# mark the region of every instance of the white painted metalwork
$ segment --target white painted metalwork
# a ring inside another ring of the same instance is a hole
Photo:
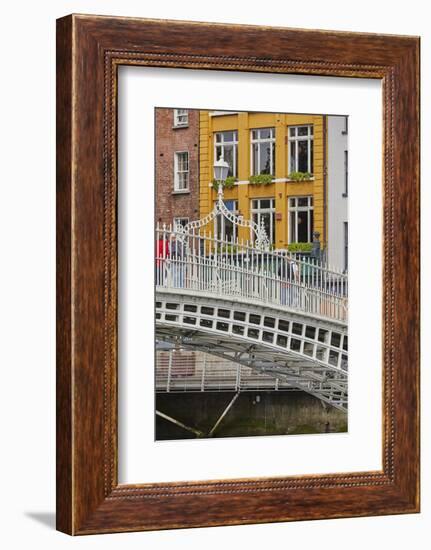
[[[283,376],[257,371],[252,368],[230,360],[200,352],[182,349],[175,349],[173,345],[171,349],[158,350],[156,358],[156,392],[163,393],[213,392],[284,391],[298,391],[296,380],[292,383],[293,377]],[[305,376],[299,382],[306,382]],[[310,382],[314,379],[309,377]]]
[[[255,373],[266,374],[285,380],[293,387],[303,390],[336,407],[345,410],[347,406],[347,388],[348,344],[346,327],[344,323],[298,313],[292,310],[236,299],[212,298],[203,293],[160,289],[156,296],[156,337],[158,342],[190,350],[201,351],[251,368]],[[200,388],[209,389],[208,375],[206,370],[199,379]],[[172,376],[167,386],[172,392]],[[183,391],[196,391],[187,386]]]
[[[206,293],[210,295],[224,297],[229,296],[249,299],[271,305],[283,306],[298,311],[325,317],[332,320],[347,321],[348,309],[348,292],[347,275],[328,266],[312,258],[300,258],[282,250],[268,250],[266,246],[260,247],[253,243],[235,238],[220,239],[205,231],[198,230],[212,219],[212,213],[199,222],[191,222],[183,227],[157,227],[156,232],[157,245],[156,250],[156,288],[187,290]],[[231,218],[237,217],[226,209]],[[263,232],[257,237],[262,239]]]
[[[186,242],[186,249],[188,242],[187,237],[197,238],[196,231],[208,225],[220,214],[237,226],[248,228],[255,234],[254,247],[259,250],[268,250],[270,243],[263,224],[259,226],[252,220],[247,220],[242,216],[236,214],[227,209],[223,199],[223,186],[219,184],[217,200],[213,209],[208,215],[201,219],[190,222],[184,226],[178,226],[172,229],[164,226],[162,230],[170,232],[174,231],[181,242]],[[160,232],[160,226],[157,226],[157,232]]]
[[[227,209],[223,201],[223,192],[220,184],[217,203],[212,212],[202,219],[190,222],[183,226],[156,226],[156,340],[187,349],[201,351],[252,369],[254,375],[264,375],[276,380],[277,390],[287,386],[305,391],[342,410],[347,409],[347,376],[348,354],[347,336],[348,292],[347,275],[313,258],[305,258],[280,250],[271,250],[264,227],[235,214]],[[238,226],[248,228],[255,238],[251,241],[229,238],[221,239],[207,231],[206,226],[220,214]],[[207,391],[210,387],[211,373],[204,367],[192,386],[183,378],[182,391]],[[172,376],[173,366],[169,363],[164,391],[178,391]],[[241,390],[241,370],[235,373],[235,389]],[[233,385],[226,379],[229,388]]]

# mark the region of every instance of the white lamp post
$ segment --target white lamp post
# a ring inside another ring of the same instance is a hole
[[[229,169],[229,165],[222,157],[214,163],[214,178],[218,183],[218,192],[220,196],[223,192],[223,185],[227,178]]]

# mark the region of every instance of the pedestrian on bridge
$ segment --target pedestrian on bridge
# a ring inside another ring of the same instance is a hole
[[[170,248],[170,270],[172,281],[173,286],[176,288],[183,288],[184,284],[185,265],[184,258],[184,244],[178,237],[174,232],[171,237]]]
[[[279,265],[278,272],[280,279],[281,290],[280,294],[281,300],[281,304],[291,307],[298,307],[297,285],[299,278],[299,270],[298,265],[293,258],[286,257],[282,259]]]
[[[165,230],[165,226],[163,226],[163,231],[158,231],[158,239],[156,245],[156,284],[159,286],[165,286],[167,281],[167,266],[169,259],[170,253],[169,242]]]

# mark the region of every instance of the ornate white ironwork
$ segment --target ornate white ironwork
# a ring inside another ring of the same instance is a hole
[[[206,226],[220,214],[237,226],[251,229],[255,235],[254,246],[260,250],[268,250],[270,245],[269,239],[263,224],[263,219],[260,226],[252,220],[246,220],[243,216],[237,215],[227,209],[223,199],[223,188],[222,184],[219,184],[218,191],[218,198],[212,211],[206,216],[198,220],[192,221],[183,226],[179,225],[174,229],[179,233],[178,238],[183,241],[185,237],[194,234],[194,231]]]
[[[202,293],[191,295],[158,289],[156,296],[156,338],[159,343],[192,351],[200,351],[251,368],[254,373],[277,378],[313,395],[337,408],[345,409],[347,405],[348,353],[347,329],[346,325],[295,313],[244,302],[233,302],[227,298],[211,298]]]
[[[156,256],[156,287],[160,288],[200,293],[221,298],[231,296],[249,301],[284,307],[320,317],[346,322],[348,313],[348,287],[346,274],[331,268],[314,259],[296,258],[284,251],[268,251],[256,248],[253,243],[233,238],[224,240],[193,230],[190,237],[178,229],[175,231],[165,226],[156,230],[156,239],[159,244]]]
[[[229,211],[223,201],[223,192],[219,187],[218,198],[213,211],[203,218],[174,228],[164,226],[156,228],[156,338],[172,345],[179,342],[184,349],[202,351],[250,368],[256,374],[268,375],[313,395],[337,408],[345,410],[347,406],[347,336],[348,294],[347,275],[314,258],[300,258],[286,251],[269,250],[269,241],[264,228]],[[250,228],[254,233],[254,241],[245,241],[235,237],[220,239],[202,229],[220,214],[237,226]]]

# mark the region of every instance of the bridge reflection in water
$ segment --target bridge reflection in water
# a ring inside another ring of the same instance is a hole
[[[199,229],[163,226],[156,229],[156,339],[159,357],[156,370],[156,391],[160,393],[179,392],[202,392],[226,390],[240,392],[265,386],[274,391],[293,389],[304,391],[342,411],[347,411],[348,396],[347,387],[348,352],[347,320],[348,314],[348,283],[346,274],[315,259],[299,257],[282,250],[272,250],[252,240],[245,242],[238,239],[219,239]],[[189,350],[209,354],[220,361],[194,364],[194,375],[172,375],[172,349]],[[161,360],[161,348],[171,359]]]

